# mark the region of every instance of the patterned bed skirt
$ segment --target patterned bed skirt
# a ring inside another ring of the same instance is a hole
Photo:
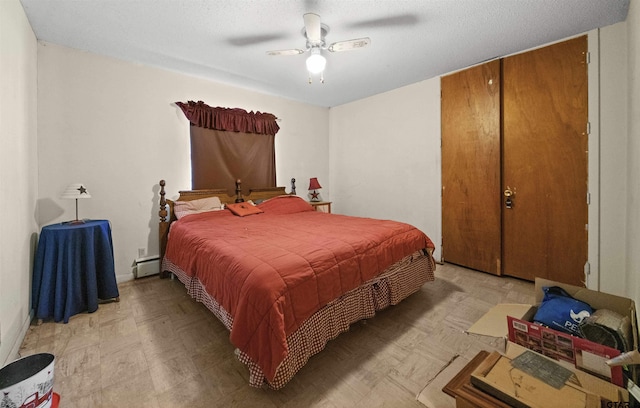
[[[309,358],[323,350],[328,341],[336,338],[339,334],[348,330],[350,325],[360,320],[373,317],[375,312],[397,304],[405,298],[419,290],[424,283],[434,280],[435,263],[430,255],[418,251],[393,265],[375,278],[350,291],[326,305],[315,313],[294,332],[287,337],[289,353],[278,368],[273,381],[267,381],[258,365],[237,348],[235,352],[239,360],[248,367],[250,375],[250,385],[256,387],[266,385],[273,389],[279,389],[285,386],[307,362]],[[226,327],[230,332],[233,322],[232,316],[209,295],[197,278],[188,277],[181,269],[164,259],[162,263],[163,270],[172,272],[185,286],[189,295],[196,300],[203,303]]]

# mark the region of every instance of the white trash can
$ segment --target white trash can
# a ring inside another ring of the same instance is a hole
[[[52,405],[54,374],[54,355],[46,353],[40,353],[19,359],[7,365],[0,370],[0,408],[50,408]]]

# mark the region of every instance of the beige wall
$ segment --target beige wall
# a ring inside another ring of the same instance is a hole
[[[601,229],[599,238],[600,270],[604,271],[600,279],[600,289],[608,293],[625,294],[627,283],[625,278],[626,262],[626,246],[627,200],[622,197],[627,189],[627,170],[628,163],[626,155],[628,137],[627,108],[628,65],[627,50],[627,23],[622,22],[599,30],[600,56],[592,63],[598,63],[602,80],[599,85],[600,98],[597,107],[601,120],[599,128],[594,128],[591,136],[598,136],[597,132],[599,129],[600,169],[599,174],[600,196],[600,221]]]
[[[600,273],[599,286],[600,290],[632,298],[640,304],[640,224],[640,121],[640,7],[637,1],[631,1],[627,21],[600,29],[599,39],[600,45],[599,59],[600,75],[599,88],[600,96],[598,105],[600,122],[599,131],[600,167],[599,176],[600,231],[598,244],[600,259]]]
[[[3,214],[0,230],[0,367],[17,357],[17,351],[29,325],[31,272],[35,234],[38,230],[35,218],[38,191],[37,176],[36,115],[37,111],[36,88],[37,53],[36,40],[19,0],[4,1],[0,2],[0,90],[0,197],[0,214]]]
[[[626,240],[620,244],[626,243],[626,273],[629,295],[635,298],[636,304],[640,304],[640,158],[640,16],[640,5],[638,1],[631,1],[629,13],[627,20],[628,56],[628,69],[627,73],[628,85],[626,94],[628,99],[628,118],[627,163],[627,193],[623,197],[627,204],[626,212],[627,216]]]
[[[333,207],[338,213],[396,220],[411,223],[427,234],[436,245],[435,259],[440,259],[441,216],[440,121],[440,82],[438,77],[337,107],[331,109],[330,152],[330,161]]]
[[[138,256],[138,248],[144,248],[149,255],[158,255],[158,223],[159,179],[165,179],[167,184],[167,198],[177,198],[177,191],[191,188],[190,172],[189,125],[181,110],[175,105],[176,101],[201,100],[212,106],[237,107],[252,111],[270,112],[280,118],[280,130],[276,136],[276,164],[278,185],[289,187],[291,177],[298,179],[298,191],[303,192],[310,177],[319,177],[325,194],[330,192],[328,150],[328,109],[313,106],[239,89],[176,73],[139,65],[43,42],[38,47],[38,140],[40,173],[39,182],[39,226],[75,218],[75,202],[58,198],[68,183],[83,182],[93,197],[79,202],[79,218],[107,219],[111,220],[117,276],[119,281],[132,279],[132,264]]]

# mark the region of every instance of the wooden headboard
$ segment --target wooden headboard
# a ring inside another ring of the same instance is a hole
[[[165,199],[165,180],[159,180],[160,188],[159,231],[160,273],[160,277],[164,278],[168,276],[167,272],[163,271],[162,264],[166,249],[170,224],[177,220],[174,211],[174,205],[175,201],[189,201],[211,197],[218,197],[223,204],[227,204],[252,200],[252,201],[263,200],[287,194],[284,187],[256,188],[249,189],[249,194],[243,196],[241,186],[241,180],[236,180],[236,189],[235,194],[230,195],[226,189],[215,189],[189,190],[179,191],[179,196],[177,200],[173,200]],[[295,179],[292,179],[292,194],[295,194]]]

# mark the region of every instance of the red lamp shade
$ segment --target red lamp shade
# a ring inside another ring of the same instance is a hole
[[[315,178],[310,178],[310,184],[308,190],[315,190],[320,189],[322,188],[317,179],[317,178],[313,177]]]

